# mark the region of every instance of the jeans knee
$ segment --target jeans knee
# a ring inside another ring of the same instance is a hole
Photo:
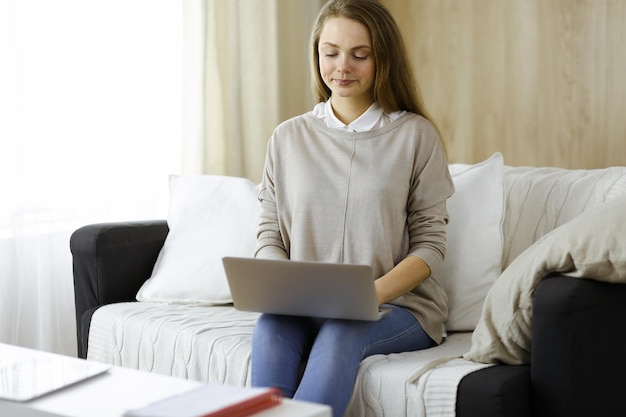
[[[324,324],[316,340],[316,345],[330,356],[334,353],[339,356],[346,355],[362,357],[366,343],[367,338],[363,337],[363,333],[359,329],[358,323],[352,323],[342,320],[327,320]]]

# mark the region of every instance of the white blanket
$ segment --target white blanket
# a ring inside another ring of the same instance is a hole
[[[88,359],[151,372],[205,382],[242,386],[249,386],[249,369],[251,334],[258,314],[240,312],[231,307],[217,307],[170,305],[158,303],[135,302],[109,305],[98,309],[93,317],[90,330]],[[422,351],[388,355],[376,355],[365,359],[360,367],[351,404],[346,415],[350,417],[387,416],[417,416],[454,415],[457,385],[463,376],[485,365],[449,358],[458,358],[469,349],[471,333],[456,333],[449,336],[440,346]]]
[[[492,365],[473,362],[460,358],[445,359],[445,358],[432,364],[432,368],[425,367],[424,373],[419,375],[416,388],[417,393],[414,397],[423,399],[423,401],[416,401],[415,408],[409,414],[418,417],[454,417],[456,414],[456,403],[458,386],[465,375]]]
[[[414,416],[418,417],[445,416],[455,416],[457,386],[465,375],[489,365],[467,361],[460,358],[470,347],[471,332],[451,334],[440,346],[426,350],[388,355],[374,355],[363,360],[360,367],[351,404],[345,417]]]
[[[258,314],[235,311],[234,307],[176,305],[142,302],[108,304],[94,312],[90,328],[88,351],[88,359],[125,367],[203,382],[241,386],[248,385],[251,337]]]

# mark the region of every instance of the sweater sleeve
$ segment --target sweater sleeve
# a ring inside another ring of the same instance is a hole
[[[411,212],[408,217],[409,233],[409,255],[416,256],[420,258],[434,271],[442,264],[445,257],[447,247],[446,240],[446,225],[448,222],[448,217],[445,200],[436,205],[417,211]]]
[[[278,216],[278,212],[275,195],[274,178],[273,171],[274,165],[273,154],[272,150],[274,141],[273,135],[268,144],[265,166],[262,178],[260,191],[258,197],[261,207],[259,219],[259,224],[257,232],[257,241],[255,251],[255,257],[259,258],[274,259],[289,259],[288,251],[280,230],[280,226]]]
[[[418,256],[427,263],[433,272],[443,263],[447,248],[447,237],[446,230],[449,219],[445,201],[454,193],[454,186],[449,170],[445,152],[434,128],[425,130],[426,135],[435,137],[425,142],[433,145],[429,152],[422,152],[417,158],[408,204],[407,220],[409,236],[409,255]]]

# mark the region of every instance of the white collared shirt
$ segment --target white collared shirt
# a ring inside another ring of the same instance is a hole
[[[325,121],[326,125],[330,128],[335,128],[350,132],[364,132],[378,129],[394,121],[403,115],[407,111],[398,111],[390,113],[385,113],[380,105],[375,102],[360,116],[354,121],[347,125],[338,119],[335,115],[331,105],[330,99],[325,102],[321,102],[316,105],[312,112],[318,118]]]

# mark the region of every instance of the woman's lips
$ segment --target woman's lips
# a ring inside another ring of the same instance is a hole
[[[355,81],[353,80],[335,79],[336,84],[342,87],[348,86]]]

